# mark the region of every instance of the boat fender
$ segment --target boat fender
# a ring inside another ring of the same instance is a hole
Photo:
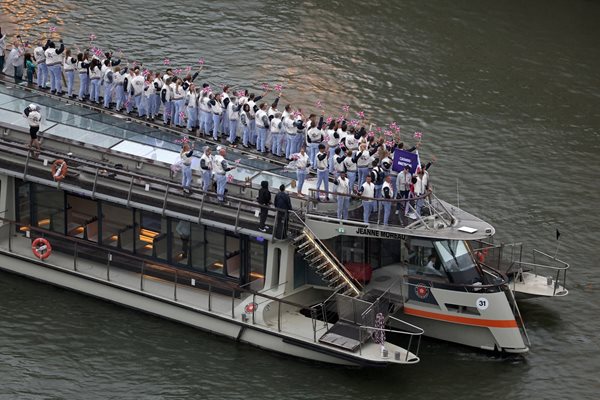
[[[58,159],[53,162],[51,169],[52,175],[52,176],[55,181],[62,181],[65,177],[67,173],[68,169],[67,163],[63,160],[62,159]]]
[[[51,245],[47,239],[43,238],[36,238],[32,243],[32,251],[35,256],[41,260],[48,258],[52,254],[52,249]]]

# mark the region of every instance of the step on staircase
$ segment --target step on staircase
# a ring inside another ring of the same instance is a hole
[[[361,295],[362,287],[348,272],[338,260],[329,251],[324,244],[317,239],[308,229],[304,228],[298,236],[292,240],[298,253],[301,254],[311,267],[321,276],[324,281],[328,282],[328,286],[338,293],[351,297],[358,297]]]

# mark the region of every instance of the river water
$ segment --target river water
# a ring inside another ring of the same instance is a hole
[[[412,143],[414,130],[423,132],[422,158],[438,157],[431,173],[437,194],[494,224],[502,241],[520,241],[553,254],[556,249],[556,228],[561,231],[559,256],[571,264],[567,298],[529,300],[520,304],[533,345],[526,357],[497,357],[455,345],[424,339],[420,354],[422,362],[415,366],[377,370],[350,369],[301,361],[242,345],[164,320],[0,272],[0,399],[144,398],[153,399],[345,399],[452,398],[547,399],[597,399],[600,395],[600,354],[599,347],[600,279],[596,256],[600,245],[600,131],[600,4],[596,1],[414,1],[267,1],[155,2],[138,0],[93,2],[36,0],[0,2],[2,30],[33,41],[54,26],[67,43],[83,48],[94,33],[97,47],[123,52],[123,58],[157,69],[167,57],[174,68],[197,67],[199,58],[207,60],[200,80],[260,89],[261,83],[282,84],[285,101],[312,110],[319,99],[328,115],[339,116],[347,103],[351,114],[361,111],[379,127],[395,121],[402,127],[403,140]]]

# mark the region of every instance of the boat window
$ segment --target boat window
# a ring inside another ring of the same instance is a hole
[[[342,263],[363,263],[367,262],[367,254],[366,249],[367,245],[367,241],[364,237],[346,236],[338,236],[335,241],[334,252]]]
[[[173,262],[178,264],[189,265],[190,261],[190,242],[192,234],[191,229],[191,222],[182,220],[173,219],[171,220],[172,244],[171,248],[172,250],[171,258]],[[202,264],[203,259],[199,260]]]
[[[281,249],[275,247],[273,254],[273,266],[271,278],[271,284],[270,289],[274,289],[278,287],[280,277],[281,261],[282,254]],[[255,272],[254,262],[252,259],[254,256],[254,252],[251,245],[251,280],[254,270]],[[266,246],[262,246],[264,247],[263,252],[263,257],[265,257],[264,254],[266,251]],[[265,263],[263,261],[263,269]],[[261,290],[257,289],[253,288],[255,290]],[[253,240],[255,238],[250,238]]]
[[[263,288],[265,281],[266,247],[267,246],[263,238],[255,237],[249,237],[249,251],[250,273],[249,280],[251,283],[250,288],[257,291]],[[273,282],[272,287],[276,287],[279,280],[279,272],[281,253],[281,249],[275,249],[273,256],[274,257],[273,264],[274,268],[273,277]]]
[[[400,240],[396,239],[385,239],[381,241],[381,247],[380,254],[381,259],[380,263],[381,267],[399,263],[401,261],[402,251],[402,244]]]
[[[66,198],[67,200],[66,211],[67,225],[67,235],[92,241],[98,243],[98,206],[96,201],[81,197],[68,194]]]
[[[423,276],[425,281],[431,279],[437,281],[449,282],[449,276],[442,263],[432,240],[417,238],[406,238],[403,243],[403,255],[402,259],[408,264],[407,269],[408,274],[414,276]]]
[[[56,189],[40,185],[34,185],[34,198],[33,202],[35,205],[35,218],[37,227],[50,230],[55,232],[64,233],[65,228],[64,209],[64,192]]]
[[[190,261],[193,269],[201,271],[206,271],[205,262],[205,226],[195,223],[191,223],[186,221],[185,223],[190,224],[191,232],[191,236],[189,239],[189,250],[191,258]],[[183,241],[182,244],[183,247]]]
[[[131,209],[101,202],[101,218],[102,240],[102,244],[131,252],[133,251],[134,234],[133,223],[133,213]]]
[[[227,275],[231,277],[238,278],[240,277],[240,272],[242,261],[241,253],[240,248],[240,240],[239,236],[227,233],[226,236],[226,242],[225,255],[226,267]]]
[[[157,214],[151,213],[146,211],[138,210],[136,214],[135,252],[140,255],[156,257],[167,261],[167,249],[168,237],[166,227],[167,223],[166,219]]]
[[[451,282],[456,283],[473,284],[477,282],[483,282],[483,279],[473,260],[471,255],[468,250],[464,241],[449,240],[435,241],[435,246],[438,255],[445,269],[450,276]]]
[[[206,249],[205,253],[206,261],[205,263],[207,271],[219,273],[223,273],[224,265],[224,233],[221,229],[210,227],[206,227],[205,239],[206,245]]]
[[[436,241],[435,244],[436,249],[444,265],[449,272],[463,271],[471,268],[474,266],[473,261],[463,241]]]
[[[23,233],[29,229],[27,226],[31,224],[30,211],[30,192],[31,184],[28,182],[24,182],[19,180],[16,181],[17,187],[17,200],[16,198],[17,205],[16,209],[17,213],[17,221],[24,226],[16,228]]]

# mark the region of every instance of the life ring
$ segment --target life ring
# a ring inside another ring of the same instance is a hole
[[[62,181],[65,177],[67,173],[68,169],[67,163],[63,160],[62,159],[58,159],[53,162],[51,169],[52,175],[52,176],[55,181]]]
[[[32,243],[32,250],[33,254],[41,260],[48,258],[52,252],[52,247],[48,240],[44,238],[36,238]]]

